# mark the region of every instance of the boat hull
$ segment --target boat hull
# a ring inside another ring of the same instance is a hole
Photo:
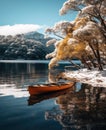
[[[69,83],[58,85],[59,84],[55,85],[45,86],[47,85],[40,86],[42,85],[29,86],[28,89],[30,95],[40,94],[44,93],[48,93],[56,91],[58,91],[70,88],[71,87],[75,84],[72,82],[73,83]]]

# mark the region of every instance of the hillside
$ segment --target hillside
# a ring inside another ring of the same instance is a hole
[[[7,36],[0,35],[0,59],[2,60],[6,60],[21,59],[30,60],[45,59],[45,56],[46,54],[51,52],[53,48],[54,47],[50,48],[48,48],[45,46],[46,42],[50,39],[44,39],[44,35],[40,33],[36,32],[30,32],[32,33],[21,34],[14,36],[9,35]]]

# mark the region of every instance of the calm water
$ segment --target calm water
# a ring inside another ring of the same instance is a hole
[[[106,130],[106,89],[104,88],[97,88],[89,85],[77,83],[76,85],[71,88],[67,90],[50,94],[48,94],[40,96],[33,96],[29,95],[28,90],[27,92],[28,85],[34,84],[40,82],[42,82],[57,81],[57,77],[60,73],[64,71],[64,66],[68,64],[61,64],[59,68],[56,70],[52,72],[48,72],[48,66],[47,62],[38,63],[32,62],[34,63],[28,62],[30,63],[12,63],[6,62],[8,63],[0,63],[0,130],[56,130]]]

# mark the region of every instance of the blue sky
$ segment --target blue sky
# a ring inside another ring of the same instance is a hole
[[[53,26],[56,22],[64,20],[71,21],[75,18],[75,13],[68,14],[63,16],[59,16],[59,9],[62,7],[63,3],[67,0],[0,0],[0,26],[8,25],[21,24],[35,24],[49,26]]]

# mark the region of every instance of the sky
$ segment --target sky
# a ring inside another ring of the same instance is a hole
[[[18,28],[18,25],[24,26],[26,23],[28,27],[29,24],[33,25],[37,25],[38,29],[37,27],[36,30],[41,29],[41,30],[45,28],[43,27],[48,27],[53,26],[56,22],[63,21],[72,21],[75,17],[75,13],[68,13],[67,15],[61,16],[59,14],[59,9],[62,7],[63,3],[67,0],[0,0],[0,35],[2,30],[3,33],[6,30],[7,24],[8,26],[7,30],[14,28],[14,26]],[[5,27],[5,30],[4,29]]]

